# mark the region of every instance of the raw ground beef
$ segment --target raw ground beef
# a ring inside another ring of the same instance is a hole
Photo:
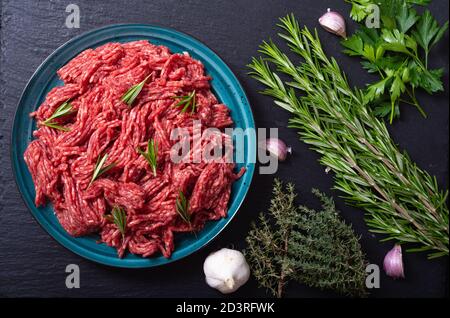
[[[215,127],[222,129],[233,124],[228,108],[219,102],[210,90],[210,77],[205,75],[203,64],[186,54],[172,54],[167,47],[153,45],[146,40],[126,43],[109,43],[100,47],[84,51],[59,70],[58,75],[64,82],[63,86],[53,88],[39,108],[31,114],[38,122],[38,127],[34,132],[34,138],[23,155],[32,176],[36,191],[35,204],[40,207],[50,201],[61,224],[68,233],[74,236],[80,236],[95,232],[100,234],[101,241],[116,248],[121,258],[126,250],[146,257],[159,252],[169,258],[174,249],[174,232],[199,231],[208,220],[216,220],[226,216],[232,183],[245,171],[234,174],[234,164],[226,162],[223,157],[213,162],[175,163],[170,160],[171,147],[178,141],[169,139],[172,129],[185,127],[189,132],[188,137],[192,145],[194,120],[201,122],[202,128]],[[74,112],[54,121],[70,129],[66,132],[48,127],[39,123],[50,117],[59,106],[69,99]],[[157,173],[155,178],[147,161],[136,151],[137,147],[145,149],[149,139],[154,139],[158,146]],[[124,239],[115,224],[105,217],[115,205],[122,207],[127,213],[127,224]],[[192,228],[180,218],[174,205],[180,190],[188,197]],[[188,112],[182,113],[173,96],[189,95],[194,89],[196,93],[197,110],[193,113]],[[121,100],[121,96],[132,86],[142,81],[152,73],[131,108]],[[115,163],[115,167],[99,177],[89,186],[97,159],[104,154],[108,154],[106,165]],[[230,137],[221,132],[219,140],[224,144],[231,143]],[[200,143],[204,148],[207,142],[203,138]],[[194,156],[192,149],[188,156]]]

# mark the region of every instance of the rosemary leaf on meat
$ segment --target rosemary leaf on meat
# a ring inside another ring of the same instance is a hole
[[[68,99],[68,100],[61,104],[49,118],[42,122],[42,124],[51,128],[52,128],[64,131],[69,131],[69,129],[54,122],[54,120],[63,116],[73,113],[72,105],[70,103],[70,99]]]
[[[176,210],[179,215],[184,222],[190,225],[191,225],[191,217],[189,213],[189,203],[183,192],[180,189],[178,198],[176,200]]]
[[[152,170],[154,176],[156,177],[157,173],[157,169],[156,171],[157,166],[158,146],[156,142],[152,139],[149,139],[148,142],[146,151],[141,150],[138,146],[137,151],[137,152],[143,156],[148,162]]]
[[[322,155],[319,162],[335,172],[335,188],[341,191],[348,203],[364,209],[367,213],[366,222],[372,232],[382,234],[388,239],[416,245],[408,251],[428,251],[430,257],[440,257],[449,255],[449,211],[446,203],[448,192],[440,190],[436,179],[417,166],[404,151],[400,151],[390,136],[385,123],[377,118],[364,102],[364,93],[360,90],[351,88],[345,76],[334,58],[328,58],[323,50],[317,31],[313,34],[305,27],[301,29],[293,14],[280,19],[279,27],[285,32],[280,35],[287,43],[291,51],[301,57],[302,61],[297,65],[273,42],[264,42],[260,47],[260,52],[265,58],[252,58],[250,75],[267,87],[262,93],[275,98],[275,104],[292,113],[290,127],[299,129],[301,139]],[[280,73],[289,77],[286,83],[280,79]],[[274,65],[276,71],[271,70]]]
[[[127,216],[125,211],[122,207],[114,206],[110,215],[105,215],[104,217],[109,221],[114,223],[115,224],[122,235],[122,238],[126,237],[125,236],[127,220]]]
[[[366,274],[365,269],[367,264],[357,237],[350,226],[343,221],[340,217],[333,200],[317,190],[313,190],[313,194],[322,202],[322,211],[316,211],[303,206],[297,206],[295,201],[297,196],[293,184],[289,183],[285,186],[280,180],[275,179],[270,207],[267,214],[260,213],[259,222],[252,224],[251,229],[246,239],[247,247],[244,252],[253,273],[260,286],[264,287],[274,296],[281,298],[289,281],[296,281],[312,287],[332,290],[341,294],[356,297],[363,297],[367,295],[365,284]]]
[[[88,187],[95,181],[98,177],[106,172],[116,166],[116,163],[112,163],[106,166],[104,166],[108,156],[108,154],[105,154],[101,157],[99,156],[96,163],[94,170],[93,175],[89,184]]]
[[[56,129],[67,132],[68,131],[70,131],[70,129],[66,127],[60,125],[53,122],[42,122],[42,124],[48,127]]]
[[[150,74],[141,82],[137,84],[132,86],[122,97],[121,100],[125,103],[130,107],[131,107],[135,100],[142,90],[142,89],[144,85],[152,74]]]
[[[189,109],[191,109],[191,114],[195,112],[196,108],[196,92],[194,89],[190,94],[181,96],[174,96],[171,98],[178,99],[179,99],[178,103],[174,106],[177,107],[182,107],[181,113],[182,112],[183,113],[187,111]]]

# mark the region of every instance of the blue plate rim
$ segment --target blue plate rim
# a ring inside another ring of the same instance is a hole
[[[10,155],[12,170],[16,187],[20,194],[22,200],[35,220],[48,235],[59,244],[76,255],[96,263],[119,268],[147,268],[160,266],[172,263],[185,258],[191,255],[205,247],[215,239],[228,225],[236,215],[243,203],[253,182],[255,163],[250,163],[246,165],[246,171],[245,175],[249,175],[247,182],[249,183],[244,189],[242,195],[237,204],[236,210],[216,233],[209,237],[205,237],[200,241],[195,241],[192,245],[195,247],[176,258],[166,258],[161,262],[154,262],[142,264],[140,260],[146,260],[146,258],[139,259],[134,262],[121,262],[120,258],[112,259],[108,258],[81,247],[60,234],[56,231],[52,231],[44,217],[40,217],[32,211],[35,207],[34,202],[28,202],[19,184],[19,180],[18,176],[21,172],[16,161],[17,155],[14,148],[15,132],[18,120],[17,115],[20,106],[23,102],[33,81],[44,68],[49,61],[62,50],[81,39],[94,33],[100,32],[109,29],[129,27],[156,28],[179,35],[197,43],[217,57],[219,61],[228,72],[235,84],[238,90],[243,93],[241,97],[248,107],[249,116],[248,120],[251,126],[255,128],[254,114],[246,93],[237,77],[228,65],[219,54],[197,38],[188,33],[166,26],[155,24],[129,23],[117,23],[107,25],[84,32],[68,40],[54,50],[51,54],[46,57],[33,73],[27,82],[21,94],[14,113],[14,118],[12,123],[10,141]],[[256,156],[256,144],[252,138],[248,146],[251,156]],[[97,255],[101,257],[94,257]]]

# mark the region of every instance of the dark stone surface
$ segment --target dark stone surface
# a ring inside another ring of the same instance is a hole
[[[161,267],[142,270],[128,270],[105,267],[80,258],[59,245],[38,225],[25,206],[14,183],[11,170],[9,148],[10,133],[15,109],[21,92],[34,71],[49,54],[69,39],[88,30],[113,23],[145,23],[169,26],[197,37],[220,55],[236,74],[247,91],[258,127],[280,127],[280,136],[294,148],[294,156],[286,163],[281,165],[277,175],[283,179],[295,182],[304,203],[316,205],[309,192],[310,188],[317,187],[329,193],[332,185],[332,176],[324,174],[324,168],[317,163],[318,156],[297,139],[296,131],[285,128],[289,114],[273,107],[271,99],[257,94],[259,86],[246,75],[246,66],[261,40],[276,36],[274,25],[279,17],[293,11],[301,22],[311,27],[317,26],[317,18],[330,7],[348,15],[349,7],[343,0],[325,1],[316,0],[226,1],[134,1],[90,1],[84,0],[62,1],[33,1],[3,0],[1,6],[0,161],[0,296],[62,296],[215,297],[221,295],[204,284],[202,265],[207,254],[223,246],[245,247],[244,238],[251,222],[259,211],[267,209],[273,176],[255,175],[251,190],[237,216],[214,242],[195,254],[180,261]],[[393,137],[411,156],[418,164],[436,176],[442,188],[448,188],[449,115],[448,109],[448,33],[432,53],[430,60],[433,66],[445,66],[445,92],[432,97],[420,93],[419,98],[429,116],[427,120],[421,118],[418,112],[411,108],[404,107],[401,119],[390,129]],[[381,288],[372,292],[371,297],[439,297],[448,295],[448,258],[429,261],[424,254],[405,254],[406,280],[394,281],[382,275]],[[337,204],[346,220],[352,223],[370,262],[381,264],[385,253],[390,249],[392,243],[379,243],[379,237],[369,234],[363,220],[363,212],[349,207],[338,199]],[[327,52],[335,56],[353,84],[362,85],[371,79],[355,60],[341,54],[338,39],[322,30],[318,30]],[[327,297],[336,295],[293,283],[289,286],[286,297]],[[81,288],[68,290],[65,286],[65,266],[71,263],[79,264],[81,271]],[[81,26],[78,30],[65,28],[66,6],[70,3],[77,3],[81,10]],[[448,0],[434,0],[429,7],[440,22],[448,20]],[[265,296],[264,289],[258,289],[255,281],[251,280],[233,296]],[[348,20],[351,30],[355,25]]]

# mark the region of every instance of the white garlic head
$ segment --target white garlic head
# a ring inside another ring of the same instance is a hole
[[[250,269],[248,264],[245,259],[244,255],[239,251],[231,249],[223,248],[209,255],[206,259],[203,267],[207,284],[211,287],[216,289],[225,294],[234,292],[248,281],[250,274]]]

